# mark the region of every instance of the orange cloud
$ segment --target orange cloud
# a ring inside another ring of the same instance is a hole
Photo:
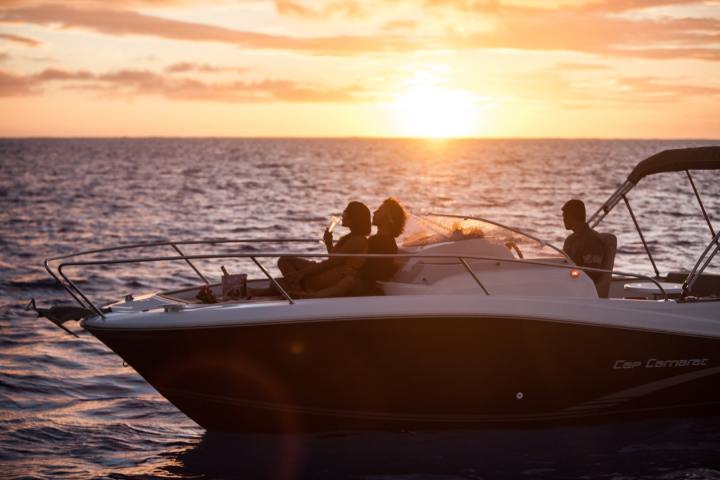
[[[496,0],[425,0],[425,4],[430,7],[452,9],[484,16],[495,24],[494,30],[455,37],[452,42],[456,48],[506,48],[522,50],[564,50],[627,57],[663,59],[683,59],[690,58],[713,61],[720,61],[720,18],[685,18],[667,17],[660,19],[632,19],[620,17],[613,14],[655,7],[679,6],[693,4],[717,5],[717,3],[699,0],[605,0],[574,7],[548,1],[542,8],[517,5],[508,5]]]
[[[470,12],[487,14],[492,13],[498,13],[500,12],[521,14],[519,13],[541,12],[550,10],[554,7],[551,5],[546,8],[542,8],[514,5],[503,4],[498,0],[422,0],[423,6],[434,8],[447,8],[461,11],[466,13]]]
[[[610,68],[606,65],[597,64],[577,63],[561,63],[557,65],[557,69],[564,71],[591,71],[606,70]]]
[[[385,23],[382,27],[382,30],[385,31],[413,30],[417,27],[417,22],[410,20],[396,20]]]
[[[108,7],[114,7],[114,4],[119,6],[119,8],[124,8],[134,6],[163,7],[165,6],[170,7],[181,5],[204,3],[208,3],[208,0],[124,0],[111,2],[107,0],[72,0],[75,5],[93,6],[102,5]],[[39,6],[48,2],[45,0],[0,0],[0,7],[31,6]]]
[[[80,8],[57,4],[38,4],[0,11],[0,23],[26,23],[67,29],[78,28],[110,35],[141,35],[192,42],[219,42],[252,49],[270,49],[329,55],[348,55],[385,52],[413,52],[424,50],[508,49],[542,51],[571,51],[614,56],[659,59],[694,59],[712,61],[720,61],[720,18],[630,18],[613,15],[617,12],[653,6],[698,3],[687,0],[636,0],[602,1],[578,7],[559,7],[555,4],[542,8],[504,4],[498,1],[452,0],[421,0],[426,7],[461,9],[484,16],[494,26],[481,31],[457,34],[468,30],[450,28],[443,34],[421,36],[414,31],[415,22],[403,20],[384,24],[377,35],[301,37],[246,31],[200,23],[175,20],[141,13],[125,9],[92,7]],[[296,0],[274,0],[278,11],[303,17],[320,17],[341,12],[351,17],[357,11],[353,0],[333,0],[311,7]]]
[[[82,80],[91,80],[96,77],[91,73],[86,71],[67,71],[59,69],[52,68],[46,69],[40,73],[32,76],[32,80],[41,82],[48,81]]]
[[[660,59],[694,59],[710,61],[720,61],[720,49],[716,48],[645,48],[643,49],[616,49],[611,52],[614,55],[635,58]]]
[[[351,0],[337,0],[326,2],[320,6],[309,6],[301,2],[294,0],[275,0],[275,6],[278,13],[282,15],[289,15],[304,18],[326,18],[341,15],[339,16],[355,17],[363,15],[365,13],[359,2]]]
[[[699,96],[715,96],[720,95],[720,86],[683,85],[668,83],[662,79],[654,77],[624,77],[618,80],[618,84],[632,92],[640,93],[648,98],[658,101],[675,102],[678,97]]]
[[[41,42],[34,39],[22,36],[12,34],[0,33],[0,39],[2,39],[17,43],[20,43],[32,47],[36,47],[41,45]]]
[[[65,28],[82,28],[109,35],[146,35],[175,40],[221,42],[248,48],[293,50],[319,54],[335,54],[353,52],[391,51],[401,49],[406,50],[412,46],[408,41],[392,37],[363,36],[293,37],[235,30],[206,24],[167,19],[126,10],[111,10],[94,8],[80,9],[57,4],[53,4],[0,11],[0,22],[9,23],[26,23],[52,26],[58,24]]]
[[[716,33],[720,28],[720,19],[683,19],[635,20],[554,13],[542,15],[501,17],[494,30],[454,37],[453,44],[460,48],[508,48],[530,50],[562,50],[625,56],[663,58],[696,58],[706,60],[716,60],[720,54],[720,49],[713,46],[717,41]],[[677,48],[678,43],[685,48]],[[694,48],[686,48],[689,43]]]
[[[702,0],[604,0],[599,2],[590,3],[578,8],[579,10],[588,11],[614,13],[636,10],[660,7],[664,7],[682,5],[703,4],[708,3]]]
[[[658,77],[647,76],[643,77],[615,75],[611,70],[604,75],[598,72],[586,81],[578,81],[575,76],[566,76],[564,71],[554,68],[549,70],[531,71],[512,76],[501,76],[485,79],[498,91],[510,91],[515,101],[523,103],[534,102],[542,102],[573,109],[591,107],[598,108],[609,107],[623,110],[633,107],[648,107],[677,104],[680,98],[685,105],[694,102],[720,101],[720,84],[700,85],[692,83],[683,83]]]
[[[16,75],[8,72],[0,71],[0,97],[18,96],[22,96],[36,94],[39,92],[32,81],[28,81],[28,77],[21,75]]]
[[[215,66],[204,63],[185,62],[181,62],[170,65],[165,68],[165,73],[186,73],[190,72],[211,73],[237,72],[239,73],[246,72],[248,69],[244,67],[237,67]]]
[[[618,13],[652,8],[689,5],[714,4],[707,0],[603,0],[575,6],[568,5],[563,2],[544,2],[543,7],[538,7],[504,3],[499,0],[423,0],[423,5],[430,7],[441,7],[454,9],[465,12],[516,14],[538,14],[550,12],[560,12],[571,13],[575,12]]]
[[[369,96],[362,88],[355,86],[340,88],[301,84],[293,81],[269,79],[257,81],[239,81],[208,83],[192,78],[172,78],[147,70],[134,70],[128,69],[98,74],[87,71],[74,71],[55,69],[47,69],[35,74],[21,75],[0,71],[0,96],[20,96],[41,94],[45,86],[52,83],[65,84],[67,88],[96,92],[101,95],[116,97],[121,96],[158,95],[169,99],[203,101],[213,101],[247,103],[264,102],[355,102],[369,100]]]

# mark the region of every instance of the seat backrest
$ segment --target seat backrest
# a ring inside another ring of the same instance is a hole
[[[608,270],[612,270],[614,266],[614,262],[617,249],[617,238],[615,235],[608,233],[598,233],[605,247],[605,253],[603,261],[602,268]],[[598,292],[598,296],[601,298],[607,298],[609,294],[610,284],[612,275],[609,273],[603,273],[598,280],[596,285]]]

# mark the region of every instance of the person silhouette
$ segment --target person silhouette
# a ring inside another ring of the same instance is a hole
[[[372,223],[377,226],[377,233],[368,238],[368,254],[397,254],[398,250],[395,238],[402,234],[408,216],[406,210],[395,198],[389,197],[373,213]],[[386,258],[369,258],[358,271],[359,283],[359,294],[366,294],[378,291],[376,281],[387,281],[393,276],[397,269],[397,263],[393,257]]]
[[[604,264],[606,249],[604,242],[599,233],[592,229],[586,222],[586,211],[584,203],[578,199],[571,199],[562,206],[563,219],[565,228],[573,232],[564,240],[563,250],[573,261],[578,266],[602,269]],[[587,275],[593,280],[596,285],[602,276],[602,272],[586,271]]]
[[[336,296],[354,282],[357,272],[365,262],[365,258],[332,257],[322,261],[318,262],[296,257],[281,257],[278,262],[278,267],[283,274],[285,286],[289,289],[290,294],[299,298],[309,298],[319,296]],[[360,202],[353,201],[349,203],[343,213],[342,224],[351,231],[333,244],[332,233],[326,230],[323,239],[329,254],[363,254],[368,252],[368,242],[367,237],[371,231],[371,218],[370,211],[366,205]]]

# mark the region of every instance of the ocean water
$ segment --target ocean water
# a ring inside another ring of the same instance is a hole
[[[277,237],[319,238],[330,216],[338,214],[349,200],[361,200],[374,209],[386,196],[395,196],[414,211],[478,215],[509,224],[561,245],[565,234],[559,208],[571,196],[584,199],[591,213],[603,203],[639,160],[664,149],[720,144],[716,141],[487,140],[438,141],[348,139],[98,139],[38,140],[0,140],[0,478],[344,478],[409,480],[521,478],[720,479],[720,418],[659,420],[590,427],[426,433],[341,433],[309,436],[215,435],[206,433],[167,402],[107,348],[71,324],[81,337],[76,339],[22,309],[32,296],[43,306],[72,300],[42,270],[44,257],[117,244],[166,239]],[[709,232],[684,174],[673,173],[644,180],[628,195],[661,271],[688,270],[709,240]],[[117,266],[68,272],[98,304],[130,294],[196,283],[185,265],[151,266]],[[644,273],[653,272],[627,213],[621,204],[599,228],[619,235],[616,268]],[[698,171],[693,177],[712,219],[720,226],[720,174]],[[173,251],[148,251],[142,254],[173,255]],[[202,267],[219,276],[217,264]],[[717,259],[710,270],[719,270]]]

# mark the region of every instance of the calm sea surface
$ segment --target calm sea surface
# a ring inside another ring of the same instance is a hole
[[[207,434],[168,403],[116,356],[87,333],[76,339],[22,309],[32,296],[45,306],[70,299],[44,272],[41,261],[48,256],[117,244],[172,238],[320,237],[329,217],[340,212],[349,199],[362,200],[374,209],[385,196],[396,196],[412,210],[479,215],[523,229],[561,245],[565,235],[559,209],[566,199],[579,196],[594,212],[639,160],[664,149],[719,144],[711,141],[492,140],[435,142],[401,140],[83,139],[77,140],[0,140],[0,477],[57,478],[296,478],[419,479],[569,478],[648,479],[720,479],[720,419],[647,421],[631,424],[534,430],[425,433],[352,433],[282,437]],[[629,197],[662,271],[689,269],[710,238],[684,173],[644,179]],[[193,284],[193,278],[179,264],[150,267],[121,267],[69,272],[98,303],[119,299],[127,293]],[[627,212],[620,206],[599,228],[619,235],[617,268],[652,273]],[[698,171],[694,178],[716,227],[720,226],[720,174]],[[147,251],[142,254],[173,255],[173,251]]]

